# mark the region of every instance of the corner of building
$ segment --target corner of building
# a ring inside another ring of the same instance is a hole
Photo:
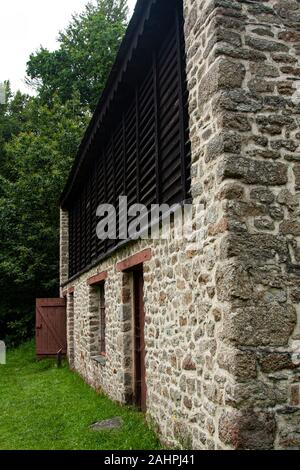
[[[300,447],[299,434],[300,428],[299,367],[300,361],[295,358],[295,351],[300,352],[300,307],[299,303],[300,257],[299,193],[300,187],[299,117],[300,111],[299,44],[300,4],[296,1],[195,1],[185,0],[185,10],[188,84],[190,95],[190,123],[192,146],[192,190],[194,201],[204,204],[206,224],[200,266],[208,271],[200,278],[211,283],[207,319],[214,316],[216,320],[211,329],[216,351],[209,363],[205,350],[206,369],[201,382],[201,400],[206,410],[196,418],[203,429],[213,431],[210,440],[201,431],[195,440],[201,448],[266,449],[291,449]],[[208,396],[209,406],[204,404]]]

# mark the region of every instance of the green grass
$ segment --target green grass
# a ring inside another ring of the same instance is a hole
[[[112,402],[107,397],[98,394],[87,385],[83,381],[77,374],[71,372],[66,363],[59,370],[54,360],[47,359],[39,361],[35,358],[34,343],[28,343],[8,353],[7,365],[0,365],[0,449],[5,450],[25,449],[42,450],[137,450],[141,449],[150,450],[160,449],[159,443],[155,435],[147,426],[143,415],[130,408],[120,406]],[[89,429],[89,425],[97,421],[117,416],[123,417],[124,423],[122,429],[97,432]]]

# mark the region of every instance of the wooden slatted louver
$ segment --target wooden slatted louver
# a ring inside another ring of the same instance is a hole
[[[97,204],[99,204],[99,201],[106,201],[106,189],[107,185],[106,174],[106,164],[103,152],[99,152],[97,155],[96,173],[97,193]],[[105,241],[97,239],[96,240],[97,254],[105,252]]]
[[[91,174],[90,179],[91,177],[91,228],[90,226],[91,232],[91,236],[90,257],[90,261],[94,259],[97,255],[97,246],[96,225],[97,221],[95,216],[97,208],[97,176],[96,165],[94,164],[92,168]]]
[[[144,32],[140,36],[136,49],[128,64],[128,68],[110,105],[89,147],[85,163],[79,171],[78,183],[68,203],[69,216],[69,242],[70,258],[69,273],[71,278],[101,258],[114,250],[119,243],[120,224],[124,221],[119,215],[118,196],[127,195],[129,207],[136,203],[145,204],[150,210],[151,204],[158,203],[172,204],[186,200],[190,197],[190,149],[188,119],[188,94],[186,82],[182,3],[178,0],[164,3],[170,14],[160,17],[157,12],[156,27],[144,26]],[[117,210],[117,239],[103,241],[96,238],[96,210],[99,204],[112,204]]]

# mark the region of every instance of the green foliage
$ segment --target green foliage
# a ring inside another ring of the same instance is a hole
[[[161,449],[160,445],[155,435],[146,425],[143,415],[132,409],[115,404],[102,394],[98,394],[87,385],[80,377],[69,370],[65,363],[62,368],[57,368],[55,360],[47,359],[39,362],[35,357],[33,343],[26,343],[21,347],[8,353],[8,361],[6,366],[0,365],[0,392],[1,402],[0,425],[0,450],[120,450],[141,449],[150,450]],[[124,424],[121,429],[115,430],[96,432],[89,429],[90,425],[97,421],[109,419],[117,416],[122,417]]]
[[[84,12],[73,18],[68,28],[59,35],[60,45],[58,51],[50,52],[43,49],[32,55],[28,64],[28,74],[37,87],[37,97],[30,97],[19,92],[12,95],[9,82],[5,82],[6,102],[0,106],[0,338],[14,345],[31,336],[33,332],[35,298],[58,296],[59,236],[59,214],[58,201],[83,134],[96,102],[103,88],[125,27],[126,0],[97,0],[96,4],[88,4]]]
[[[9,81],[4,83],[5,93],[5,104],[0,104],[0,175],[6,175],[7,156],[5,150],[5,145],[10,139],[20,131],[25,120],[24,111],[29,100],[29,96],[25,95],[18,91],[14,96],[11,92]]]
[[[7,157],[6,172],[10,178],[2,178],[2,189],[0,200],[0,318],[2,332],[6,323],[6,332],[14,342],[20,331],[22,340],[30,328],[35,297],[58,295],[58,229],[59,223],[58,198],[64,184],[87,121],[88,113],[84,112],[77,96],[64,105],[54,96],[52,108],[41,104],[37,98],[29,101],[26,110],[26,119],[20,132],[12,137],[5,147]]]
[[[81,103],[90,106],[91,110],[94,110],[111,68],[126,26],[127,6],[127,0],[97,0],[96,3],[89,3],[83,13],[74,16],[66,31],[60,33],[58,40],[60,46],[58,50],[51,52],[44,48],[31,55],[27,65],[28,83],[37,89],[40,97],[47,103],[51,103],[55,92],[57,93],[63,103],[70,99],[74,91],[79,92]]]

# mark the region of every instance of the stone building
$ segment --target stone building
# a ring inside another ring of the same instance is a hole
[[[68,356],[71,365],[92,386],[105,392],[111,399],[123,403],[136,403],[145,413],[165,443],[196,449],[300,449],[300,398],[299,393],[300,365],[300,207],[300,3],[296,0],[139,0],[105,90],[81,145],[61,201],[61,294],[67,297]],[[197,248],[192,239],[100,241],[96,235],[96,207],[103,202],[116,204],[119,195],[127,195],[130,203],[187,202],[203,207]]]

